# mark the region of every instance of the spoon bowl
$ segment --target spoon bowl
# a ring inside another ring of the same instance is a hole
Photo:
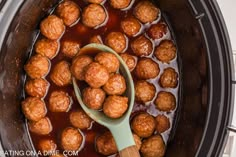
[[[131,113],[133,108],[134,100],[134,86],[132,77],[128,68],[126,64],[123,60],[115,51],[108,47],[104,45],[98,44],[89,44],[82,48],[79,53],[80,54],[87,51],[88,50],[92,49],[96,49],[114,54],[116,56],[120,63],[119,72],[125,78],[127,87],[126,91],[124,95],[129,98],[128,99],[128,106],[129,106],[127,110],[123,116],[117,119],[113,119],[106,116],[103,112],[91,109],[86,106],[83,101],[81,92],[76,82],[75,78],[72,79],[73,83],[74,90],[78,101],[80,104],[82,108],[87,114],[90,117],[95,121],[100,124],[108,128],[111,132],[114,138],[121,157],[138,157],[140,156],[135,144],[132,133],[130,128],[129,119]]]

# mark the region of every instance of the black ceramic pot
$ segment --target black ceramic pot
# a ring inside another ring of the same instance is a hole
[[[179,59],[181,79],[180,106],[177,120],[168,145],[166,155],[168,157],[216,157],[222,154],[223,150],[228,134],[227,127],[231,122],[234,92],[233,85],[234,81],[233,74],[232,54],[228,34],[221,14],[215,0],[207,0],[203,1],[197,0],[156,0],[157,5],[161,8],[163,14],[167,19],[175,35],[179,52]],[[41,19],[50,13],[57,0],[2,0],[0,7],[0,101],[0,137],[2,146],[6,150],[31,150],[33,149],[26,125],[24,117],[21,111],[20,102],[23,97],[23,85],[25,77],[23,66],[28,58],[33,43],[38,32],[38,25]]]

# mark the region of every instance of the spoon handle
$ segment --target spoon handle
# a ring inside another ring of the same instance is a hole
[[[125,148],[119,152],[120,157],[140,157],[139,151],[138,150],[136,146],[135,145]]]

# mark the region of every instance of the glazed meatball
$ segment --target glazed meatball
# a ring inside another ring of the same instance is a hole
[[[121,58],[123,59],[130,71],[133,71],[137,63],[137,57],[131,55],[126,53],[122,54],[120,54]]]
[[[60,38],[64,32],[65,31],[65,27],[63,23],[63,20],[58,17],[54,15],[49,15],[48,17],[41,22],[40,26],[40,30],[43,35],[49,39],[54,40],[56,40]]]
[[[50,96],[49,99],[49,110],[52,112],[67,112],[69,109],[72,102],[70,101],[72,101],[70,97],[67,92],[61,91],[53,91]]]
[[[141,113],[137,115],[133,118],[133,119],[131,123],[131,127],[135,134],[136,134],[140,137],[146,138],[147,137],[151,136],[155,130],[156,124],[155,120],[152,116],[147,113]]]
[[[50,58],[48,59],[53,59],[57,54],[59,46],[59,43],[57,41],[53,40],[45,39],[46,38],[39,40],[38,40],[35,45],[35,49],[36,53],[37,53],[41,55]]]
[[[41,152],[47,154],[54,153],[54,151],[56,151],[57,146],[55,142],[53,140],[49,139],[42,139],[44,140],[40,140],[38,144],[38,147],[40,151],[43,151]]]
[[[160,71],[158,63],[154,62],[152,59],[148,58],[141,58],[138,62],[136,66],[135,71],[136,76],[140,79],[151,79],[157,77]]]
[[[133,133],[133,136],[137,149],[140,150],[142,142],[141,141],[140,137],[137,135]]]
[[[84,55],[79,55],[77,56],[73,59],[71,68],[70,69],[72,74],[76,79],[80,80],[84,80],[85,78],[85,70],[87,66],[91,63],[92,63],[93,59],[91,57]]]
[[[109,73],[111,73],[115,72],[119,69],[119,65],[120,65],[119,61],[115,55],[111,53],[107,52],[102,52],[98,54],[95,57],[95,61],[99,63],[105,67],[106,67]]]
[[[166,24],[162,22],[158,22],[160,23],[154,24],[149,28],[147,32],[150,38],[151,37],[153,39],[159,39],[163,37],[167,32],[168,29]]]
[[[51,157],[65,157],[65,156],[61,154],[58,154],[54,155],[49,156]]]
[[[39,97],[41,98],[45,96],[49,87],[49,83],[44,79],[40,78],[36,79],[31,79],[26,82],[25,86],[25,90],[28,95],[35,97]]]
[[[90,3],[94,3],[98,4],[103,2],[105,0],[85,0]]]
[[[103,43],[102,39],[100,35],[95,35],[90,38],[90,43],[103,44]]]
[[[149,1],[144,0],[146,1],[141,1],[135,6],[134,10],[134,14],[141,22],[145,23],[152,22],[157,19],[158,15],[160,11],[157,7],[153,6],[155,5],[153,4]]]
[[[110,47],[115,51],[118,53],[122,53],[126,48],[127,46],[127,42],[126,38],[124,34],[120,32],[112,32],[108,34],[105,40],[106,45]]]
[[[156,118],[156,129],[158,133],[162,133],[169,129],[170,127],[170,121],[169,120],[166,116],[162,115],[158,115]]]
[[[51,73],[50,77],[53,82],[54,83],[58,86],[65,86],[69,84],[70,82],[71,84],[71,73],[69,67],[69,63],[65,61],[60,61],[60,62],[56,64]]]
[[[62,43],[61,50],[64,55],[70,58],[72,58],[79,52],[80,48],[80,44],[76,42],[70,41],[65,41],[63,42]]]
[[[80,15],[80,10],[77,4],[72,1],[68,0],[69,1],[65,1],[60,4],[59,5],[56,10],[57,15],[63,20],[65,25],[70,26],[73,24],[79,19]]]
[[[73,126],[80,129],[87,129],[91,126],[92,120],[83,110],[79,110],[71,112],[70,117],[70,121]]]
[[[26,72],[29,76],[30,78],[34,79],[43,77],[47,75],[49,71],[50,65],[50,64],[49,60],[45,57],[38,54],[39,55],[32,56],[28,62],[25,66],[24,68]]]
[[[156,89],[154,85],[146,81],[142,80],[141,81],[137,81],[135,84],[135,100],[138,102],[145,103],[150,101],[154,98],[156,91]]]
[[[45,116],[47,112],[46,107],[44,101],[43,102],[40,98],[34,97],[29,97],[27,98],[23,101],[22,101],[21,105],[22,103],[22,110],[25,116],[28,120],[34,121],[38,121]]]
[[[83,101],[86,105],[88,107],[92,109],[98,110],[101,109],[106,96],[105,92],[102,89],[98,88],[94,88],[88,87],[84,89],[83,94]]]
[[[160,59],[160,61],[168,63],[175,58],[176,54],[176,48],[173,42],[168,40],[164,40],[166,41],[162,41],[155,51],[154,54],[159,61]]]
[[[76,129],[70,127],[63,130],[61,137],[61,145],[64,150],[73,151],[75,151],[79,149],[83,141],[83,137],[80,131]]]
[[[50,119],[46,117],[43,118],[36,122],[31,121],[28,123],[29,129],[30,131],[39,135],[45,135],[49,134],[52,130],[52,127]]]
[[[106,132],[98,137],[96,140],[96,146],[97,150],[99,153],[104,155],[107,156],[117,153],[118,150],[117,149],[115,141],[112,135],[108,130],[107,132]]]
[[[108,131],[98,137],[96,141],[96,147],[98,152],[102,154],[107,156],[117,153],[118,149],[117,149],[115,141],[112,135],[112,134]],[[141,141],[140,137],[139,137],[135,134],[133,134],[133,137],[136,145],[139,151],[140,147],[141,149],[141,143],[142,145]]]
[[[133,17],[127,17],[129,18],[125,18],[121,23],[121,27],[125,34],[127,34],[127,35],[132,37],[133,36],[137,35],[140,31],[141,27],[141,25],[137,19]]]
[[[155,100],[155,104],[158,110],[159,109],[161,111],[165,111],[170,112],[170,111],[175,109],[176,105],[176,101],[175,97],[172,93],[168,92],[167,92],[161,91],[163,92],[159,92],[156,99]]]
[[[162,74],[160,78],[160,85],[164,88],[175,88],[177,86],[178,82],[178,75],[176,71],[172,68],[166,68]]]
[[[61,154],[58,154],[50,156],[51,157],[65,157],[65,156]]]
[[[126,83],[125,79],[122,75],[118,74],[115,74],[111,76],[110,77],[109,79],[103,87],[104,91],[109,95],[121,95],[125,92],[126,88]]]
[[[83,24],[87,26],[88,27],[96,27],[100,25],[105,22],[107,16],[105,10],[101,5],[97,4],[89,4],[83,11],[82,16],[82,20]]]
[[[131,42],[131,47],[133,51],[133,53],[137,56],[147,56],[151,54],[153,50],[153,46],[151,41],[146,37],[143,35],[140,36]]]
[[[105,100],[105,101],[103,105],[103,111],[105,115],[111,118],[119,118],[125,113],[128,108],[128,99],[127,97],[119,96],[113,95],[115,96],[108,96]]]
[[[98,63],[94,62],[88,65],[86,70],[85,73],[85,80],[90,86],[94,88],[98,88],[102,86],[108,81],[109,77],[109,73],[105,67]]]
[[[154,135],[152,136],[147,139],[143,141],[141,148],[141,153],[143,156],[144,157],[163,157],[165,153],[165,145],[163,140],[161,136],[159,135]]]
[[[131,1],[132,0],[110,0],[110,3],[113,8],[119,9],[123,9],[128,7]]]

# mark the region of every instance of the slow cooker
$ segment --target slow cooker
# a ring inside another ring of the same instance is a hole
[[[177,119],[168,144],[166,155],[168,157],[213,157],[222,155],[228,135],[232,117],[235,81],[231,48],[229,39],[224,21],[217,4],[215,0],[207,0],[203,1],[197,0],[155,0],[154,2],[159,6],[168,22],[175,35],[179,52],[179,59],[181,79],[180,100]],[[30,51],[39,31],[39,22],[52,11],[53,7],[60,1],[56,0],[2,0],[0,4],[0,70],[0,136],[0,140],[4,150],[26,151],[34,149],[27,129],[25,119],[21,111],[20,102],[23,98],[23,86],[25,78],[23,67],[30,54]]]

